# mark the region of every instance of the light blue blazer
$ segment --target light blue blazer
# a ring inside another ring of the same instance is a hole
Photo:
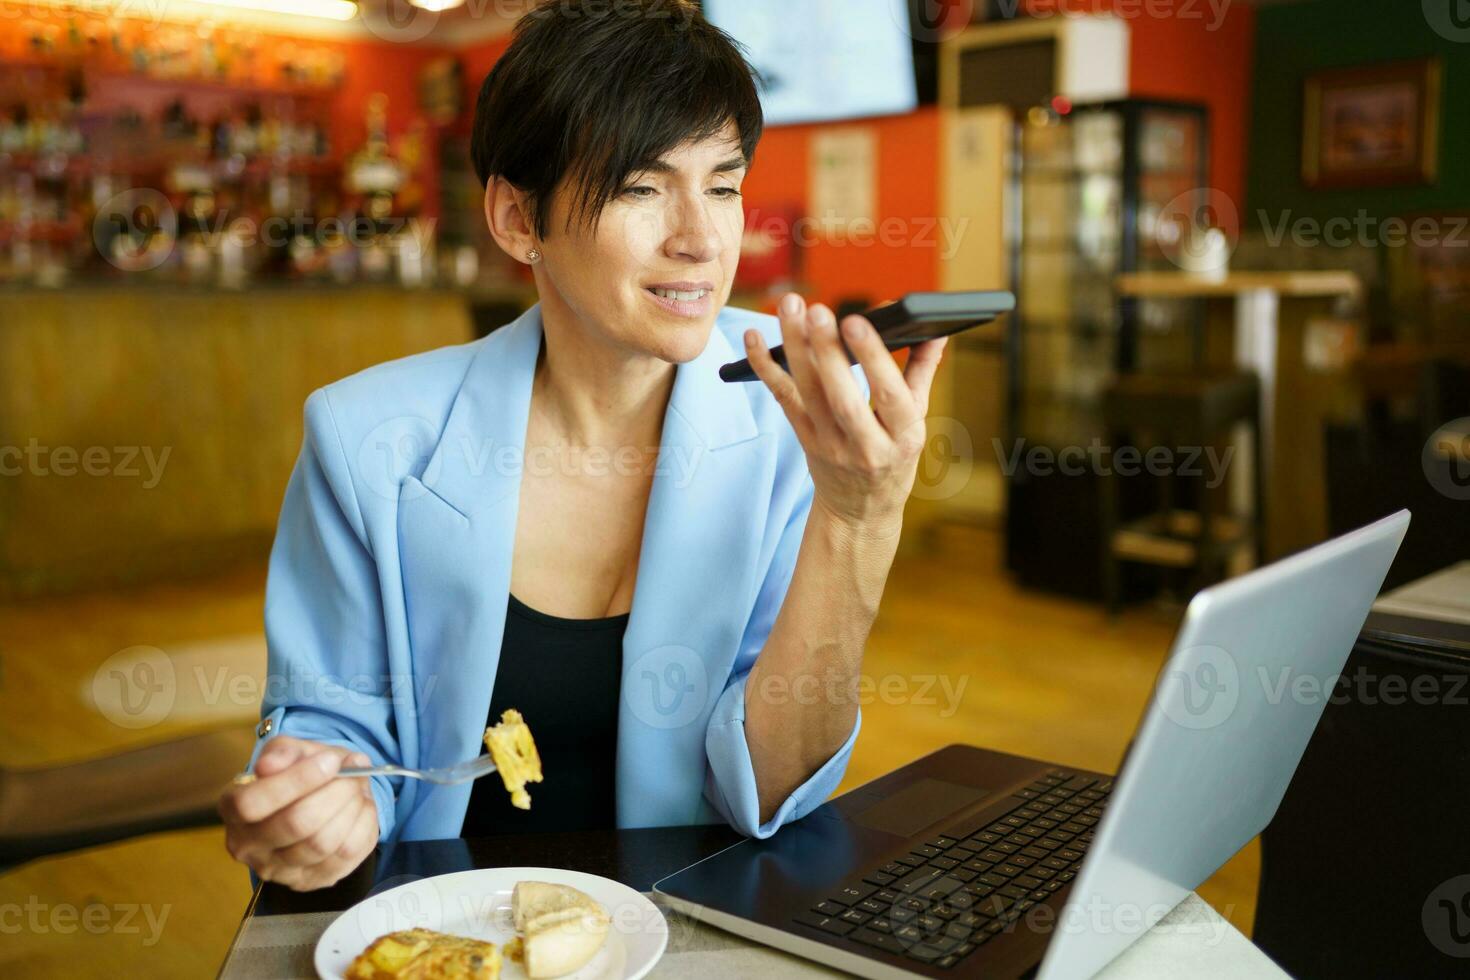
[[[287,488],[270,564],[264,612],[270,664],[253,764],[266,740],[282,733],[361,750],[378,763],[435,768],[478,756],[497,670],[507,606],[522,466],[539,464],[523,453],[534,370],[542,339],[540,306],[483,339],[379,365],[314,392],[305,403],[305,441]],[[723,384],[717,367],[743,356],[742,332],[754,326],[773,344],[780,340],[776,318],[726,307],[701,356],[677,368],[649,502],[632,609],[623,644],[616,771],[617,823],[626,828],[725,821],[746,836],[765,837],[824,803],[842,778],[862,719],[842,746],[762,824],[744,725],[744,685],[786,595],[814,492],[803,452],[782,412],[763,384]],[[399,778],[373,777],[382,842],[458,837],[472,786],[441,787]],[[588,457],[583,465],[619,466]]]

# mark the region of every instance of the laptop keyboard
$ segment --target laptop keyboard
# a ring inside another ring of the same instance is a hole
[[[1032,907],[1047,900],[1073,878],[1089,847],[1113,783],[1055,768],[1014,794],[1010,810],[976,825],[976,819],[924,842],[795,917],[796,922],[819,931],[942,968],[951,967],[998,934],[1008,931]]]

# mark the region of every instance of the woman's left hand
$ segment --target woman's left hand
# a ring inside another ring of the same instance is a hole
[[[824,305],[807,306],[797,294],[788,294],[779,305],[781,331],[789,372],[775,362],[757,330],[745,332],[746,353],[755,371],[781,405],[805,452],[815,488],[814,508],[820,507],[839,522],[854,529],[896,535],[926,441],[926,420],[931,385],[947,340],[930,340],[914,347],[902,372],[870,322],[862,316],[848,316],[841,325],[842,338],[863,368],[871,389],[872,407],[864,397],[841,343],[834,313]]]

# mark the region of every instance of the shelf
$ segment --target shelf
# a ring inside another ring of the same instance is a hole
[[[1022,168],[1019,173],[1021,179],[1040,178],[1049,181],[1074,181],[1080,178],[1097,177],[1120,182],[1123,178],[1121,167],[1115,168],[1087,168],[1045,167],[1034,166]]]
[[[0,59],[0,71],[7,69],[41,70],[61,74],[80,72],[87,81],[138,83],[146,85],[258,97],[328,98],[334,95],[340,90],[340,84],[324,85],[290,85],[282,83],[273,84],[225,79],[209,76],[160,76],[147,73],[87,66],[69,66],[50,61],[18,59]]]
[[[180,164],[195,164],[200,163],[185,156],[175,157],[155,156],[118,158],[103,160],[90,153],[74,154],[0,153],[0,173],[10,170],[36,172],[39,164],[59,157],[65,161],[61,174],[75,176],[93,174],[116,175],[129,174],[133,175],[159,173]],[[244,178],[262,178],[281,173],[311,176],[329,176],[341,171],[343,164],[339,158],[302,158],[294,157],[285,162],[262,158],[250,159],[239,174],[224,172],[223,161],[213,159],[203,162],[216,173],[221,183],[228,183]],[[49,169],[43,176],[51,176]]]
[[[74,223],[55,221],[40,221],[31,223],[26,229],[24,235],[19,234],[19,226],[12,222],[0,221],[0,244],[6,244],[14,241],[68,243],[77,239],[84,230]]]
[[[336,94],[340,86],[270,84],[212,78],[208,76],[183,76],[173,77],[112,70],[84,69],[84,75],[89,81],[95,78],[107,81],[125,82],[174,88],[186,87],[191,91],[204,91],[220,94],[233,94],[252,97],[325,98]]]
[[[1019,173],[1023,180],[1030,175],[1051,178],[1103,177],[1121,181],[1124,175],[1121,165],[1114,167],[1066,167],[1040,166],[1022,167]],[[1197,171],[1193,168],[1186,170],[1172,169],[1140,171],[1139,176],[1145,179],[1196,179]]]
[[[1201,517],[1197,511],[1173,511],[1167,514],[1152,515],[1126,525],[1114,534],[1111,544],[1112,555],[1124,560],[1171,567],[1188,568],[1197,564]],[[1250,544],[1252,536],[1247,522],[1234,516],[1220,515],[1211,519],[1209,536],[1217,547],[1234,549]]]
[[[1362,282],[1355,273],[1344,271],[1243,271],[1229,273],[1223,278],[1215,279],[1179,272],[1145,272],[1120,275],[1117,279],[1117,289],[1121,295],[1144,297],[1230,297],[1249,292],[1267,291],[1290,297],[1358,296],[1362,291]]]

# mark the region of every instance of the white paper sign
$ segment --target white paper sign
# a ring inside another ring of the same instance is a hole
[[[844,230],[854,222],[863,222],[870,226],[877,221],[877,134],[871,127],[845,127],[820,132],[813,137],[810,157],[811,177],[810,216],[824,232]]]

